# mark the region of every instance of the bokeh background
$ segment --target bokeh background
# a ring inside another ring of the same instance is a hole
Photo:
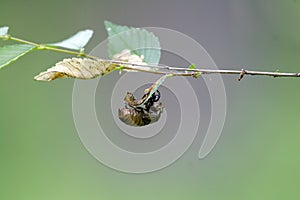
[[[300,173],[300,136],[299,132],[300,114],[300,96],[299,92],[300,80],[289,78],[246,77],[239,83],[234,76],[224,76],[227,95],[227,118],[220,140],[209,156],[202,160],[197,159],[200,136],[182,158],[169,167],[153,173],[137,175],[124,173],[113,170],[101,164],[89,154],[81,143],[76,131],[72,115],[72,94],[73,80],[68,79],[46,83],[34,82],[33,77],[66,55],[46,51],[32,53],[0,71],[0,200],[35,199],[152,199],[300,199]],[[158,0],[97,1],[93,0],[79,1],[1,0],[0,14],[1,24],[10,26],[12,34],[37,42],[48,42],[59,41],[82,29],[90,28],[95,30],[95,35],[87,47],[87,52],[107,37],[102,21],[109,20],[116,23],[137,27],[151,26],[175,29],[190,36],[202,44],[220,68],[271,70],[300,72],[300,2],[296,0],[251,0],[202,0],[198,1]]]

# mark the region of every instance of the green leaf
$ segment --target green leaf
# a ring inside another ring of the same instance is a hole
[[[12,45],[0,47],[0,69],[8,65],[12,62],[16,60],[22,56],[28,53],[34,49],[35,47],[31,45],[21,44],[14,44],[16,45]]]
[[[199,78],[201,75],[201,73],[199,72],[194,72],[196,73],[192,76],[195,78]],[[192,69],[196,69],[196,68],[195,64],[192,64],[187,68]]]
[[[107,21],[104,22],[109,38],[108,39],[108,46],[109,56],[112,60],[113,55],[117,54],[126,49],[130,50],[132,54],[135,54],[141,57],[144,57],[144,61],[149,64],[158,64],[159,62],[161,53],[159,40],[153,33],[143,29],[117,25]]]
[[[79,50],[83,49],[83,48],[88,42],[91,38],[93,34],[93,30],[91,30],[87,29],[87,30],[80,31],[71,37],[67,39],[60,42],[55,43],[51,44],[46,44],[50,46],[61,47],[74,50]]]
[[[201,75],[201,73],[200,72],[196,72],[193,77],[195,78],[199,78]]]
[[[196,68],[195,64],[191,64],[189,67],[189,69],[196,69]]]
[[[3,36],[7,34],[8,32],[9,27],[5,26],[6,27],[0,27],[0,36]]]

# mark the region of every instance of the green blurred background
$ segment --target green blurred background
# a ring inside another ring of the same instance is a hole
[[[171,166],[157,172],[139,175],[127,174],[110,169],[93,158],[82,145],[76,131],[72,115],[72,94],[73,80],[67,79],[46,83],[34,82],[33,77],[66,55],[46,51],[32,53],[0,71],[0,196],[0,200],[65,199],[257,199],[300,199],[300,173],[300,133],[299,128],[300,118],[299,93],[300,79],[277,79],[261,77],[247,77],[238,83],[235,77],[224,77],[228,101],[226,122],[220,140],[210,155],[201,161],[197,158],[199,138],[181,158]],[[59,41],[82,29],[90,28],[95,30],[95,35],[85,50],[90,50],[107,36],[102,21],[107,20],[120,24],[138,27],[155,26],[174,29],[189,35],[203,45],[220,68],[274,70],[300,72],[300,2],[296,0],[263,0],[243,1],[239,0],[163,1],[156,0],[102,1],[89,0],[83,1],[76,0],[72,1],[1,0],[0,14],[1,24],[10,26],[12,34],[37,42],[48,42]]]

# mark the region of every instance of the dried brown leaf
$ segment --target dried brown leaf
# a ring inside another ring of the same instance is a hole
[[[144,60],[143,56],[139,56],[134,54],[131,54],[131,51],[127,49],[124,49],[123,51],[119,53],[114,55],[113,58],[114,60],[121,61],[133,64],[139,64],[141,66],[145,65],[147,63],[143,62],[143,58]],[[137,70],[131,69],[126,69],[125,71],[133,72],[137,72]],[[124,64],[123,66],[128,67],[134,68],[133,65]],[[139,68],[137,65],[135,68]]]
[[[68,58],[57,63],[46,71],[42,72],[38,75],[34,77],[35,80],[44,81],[51,81],[57,78],[64,78],[66,77],[82,79],[90,79],[107,74],[108,73],[115,69],[116,65],[99,59],[98,60],[87,58]]]
[[[133,54],[131,54],[131,51],[127,49],[124,50],[118,54],[115,54],[113,57],[114,60],[125,61],[125,62],[134,63],[142,63],[147,64],[143,62],[143,56],[140,57],[140,56]]]

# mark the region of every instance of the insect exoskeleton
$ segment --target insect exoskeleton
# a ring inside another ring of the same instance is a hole
[[[124,99],[125,103],[125,107],[121,108],[119,108],[119,119],[126,124],[132,126],[144,126],[155,122],[158,121],[163,111],[163,106],[161,102],[159,102],[160,96],[160,95],[159,91],[156,91],[147,101],[143,103],[143,106],[139,106],[139,101],[138,101],[134,98],[133,94],[128,92],[126,95]]]
[[[145,113],[142,108],[139,110],[135,108],[128,108],[124,107],[126,108],[119,108],[119,119],[125,123],[126,124],[132,126],[143,126],[147,125],[151,123],[151,119],[148,113]]]

